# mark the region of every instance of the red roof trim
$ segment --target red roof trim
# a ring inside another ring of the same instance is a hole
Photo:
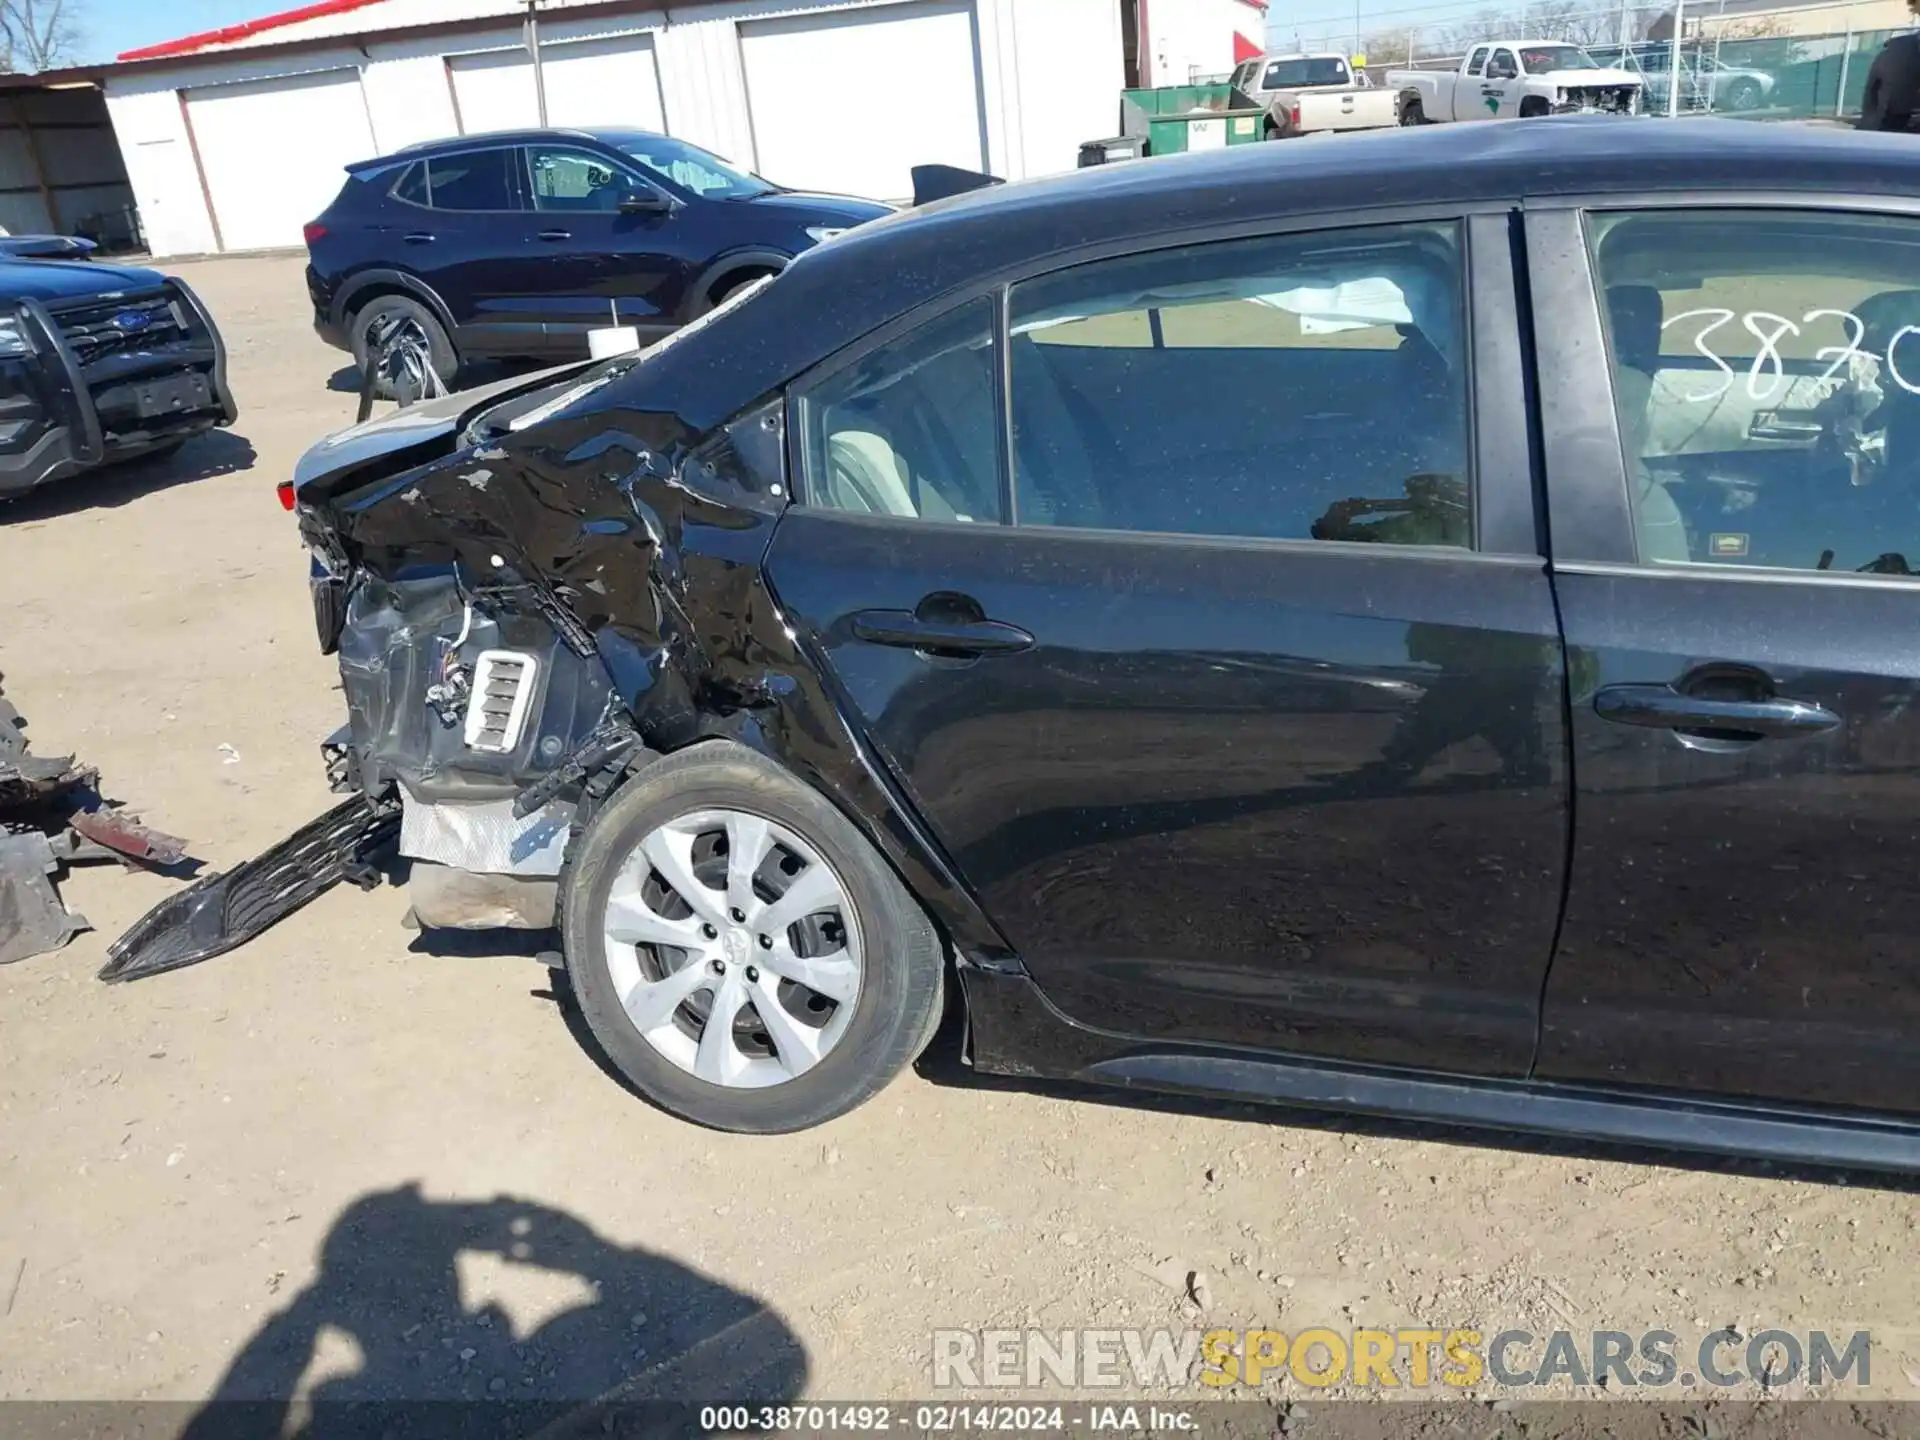
[[[1264,15],[1268,13],[1269,7],[1269,0],[1240,0],[1240,3],[1247,5]]]
[[[353,11],[381,1],[379,0],[317,0],[304,6],[231,26],[124,52],[116,58],[120,61],[135,61],[187,54],[212,46],[231,44],[262,32],[325,16]]]

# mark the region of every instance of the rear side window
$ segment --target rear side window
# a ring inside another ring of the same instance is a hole
[[[963,522],[1002,522],[993,303],[984,299],[956,309],[840,371],[801,401],[808,454],[807,502],[854,513]]]
[[[1186,247],[1081,266],[1013,287],[1009,320],[1016,523],[1215,536],[1469,546],[1471,532],[1462,252],[1458,227],[1450,222],[1324,232]]]
[[[430,206],[430,194],[427,177],[427,166],[425,162],[416,162],[403,172],[390,193],[398,200],[424,208]]]
[[[1643,563],[1701,563],[1920,576],[1920,220],[1833,212],[1664,210],[1596,215],[1587,222],[1608,336],[1614,394]]]
[[[1481,75],[1484,69],[1488,51],[1487,47],[1480,47],[1473,52],[1466,70],[1467,75],[1477,76]]]
[[[511,175],[511,162],[515,152],[509,149],[489,149],[433,158],[426,163],[430,202],[434,209],[453,211],[508,211],[516,208]]]

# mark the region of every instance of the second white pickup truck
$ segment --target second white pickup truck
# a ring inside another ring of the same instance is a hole
[[[1290,138],[1303,135],[1391,127],[1400,123],[1393,90],[1373,87],[1363,73],[1356,75],[1346,58],[1338,53],[1269,55],[1244,62],[1232,74],[1233,87],[1251,103],[1264,109],[1263,136],[1268,139]]]
[[[1640,110],[1641,77],[1627,71],[1602,67],[1579,46],[1564,42],[1543,40],[1491,42],[1472,47],[1456,72],[1412,69],[1388,71],[1385,88],[1397,94],[1398,122],[1403,125],[1528,117],[1567,113],[1634,114]]]

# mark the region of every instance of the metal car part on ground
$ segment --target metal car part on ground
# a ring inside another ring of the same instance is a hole
[[[166,867],[184,860],[186,842],[147,827],[133,815],[104,804],[96,790],[97,772],[68,756],[47,757],[30,754],[23,719],[0,690],[0,965],[59,949],[76,934],[91,928],[85,918],[64,908],[54,884],[64,865],[112,859],[130,865]]]
[[[1920,1005],[1902,938],[1920,928],[1908,778],[1920,749],[1920,686],[1911,663],[1920,387],[1897,349],[1917,326],[1910,265],[1920,153],[1814,128],[1573,118],[1497,131],[1461,126],[1097,171],[954,197],[837,240],[646,354],[413,407],[314,449],[294,478],[321,648],[338,655],[348,725],[323,751],[348,804],[394,808],[417,860],[553,886],[567,974],[595,1042],[642,1094],[699,1123],[745,1131],[794,1130],[860,1104],[928,1042],[950,961],[979,1069],[1789,1158],[1920,1171]],[[1711,298],[1740,306],[1762,353],[1685,352],[1661,337]]]

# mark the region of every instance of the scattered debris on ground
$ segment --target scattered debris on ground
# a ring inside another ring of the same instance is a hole
[[[78,763],[73,756],[45,757],[30,754],[25,720],[0,690],[0,964],[9,964],[62,948],[74,935],[91,928],[84,917],[66,909],[54,885],[64,865],[95,861],[118,861],[129,866],[168,867],[184,861],[187,842],[145,826],[136,816],[106,803],[97,791],[98,771]]]

